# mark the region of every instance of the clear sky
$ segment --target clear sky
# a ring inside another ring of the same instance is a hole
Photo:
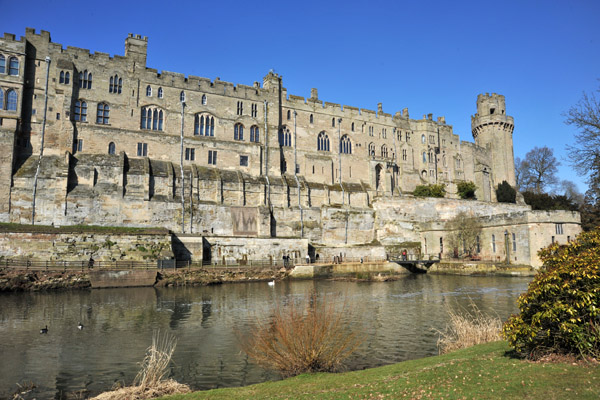
[[[583,178],[576,176],[566,159],[565,146],[572,142],[575,129],[564,124],[564,113],[581,98],[583,91],[592,92],[600,88],[600,0],[488,1],[286,1],[152,1],[136,2],[107,0],[99,2],[0,0],[0,30],[22,36],[26,27],[50,31],[53,42],[118,55],[124,54],[124,40],[129,32],[149,36],[147,67],[250,85],[263,77],[271,69],[280,74],[288,93],[308,97],[312,87],[318,88],[321,100],[375,110],[381,101],[384,111],[392,114],[407,106],[413,119],[429,113],[444,117],[461,139],[471,141],[470,116],[476,112],[476,98],[478,93],[495,92],[506,96],[506,112],[515,118],[514,143],[515,157],[522,157],[535,146],[551,147],[560,161],[559,178],[575,181],[583,193],[587,188]]]

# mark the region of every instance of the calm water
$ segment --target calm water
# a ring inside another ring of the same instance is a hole
[[[397,282],[363,283],[320,281],[281,282],[272,287],[264,283],[233,284],[191,288],[166,288],[110,289],[56,293],[24,293],[0,295],[0,398],[8,397],[16,388],[18,383],[33,381],[38,387],[28,398],[65,398],[70,394],[82,390],[91,395],[109,389],[117,382],[131,384],[156,329],[173,334],[178,340],[171,374],[173,378],[196,389],[204,389],[251,384],[278,377],[255,366],[241,353],[237,344],[236,331],[243,334],[252,322],[268,313],[276,303],[305,298],[311,290],[330,294],[339,293],[346,296],[353,321],[364,330],[366,339],[359,352],[349,362],[349,369],[359,369],[437,354],[435,329],[444,329],[447,321],[447,307],[468,307],[470,300],[484,312],[504,318],[516,311],[516,297],[525,291],[530,278],[409,275]],[[42,336],[38,330],[48,324],[48,334]],[[76,326],[81,321],[85,327],[80,332]]]

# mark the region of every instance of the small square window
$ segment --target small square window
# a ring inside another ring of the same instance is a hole
[[[240,155],[240,166],[248,166],[248,156],[246,155]]]

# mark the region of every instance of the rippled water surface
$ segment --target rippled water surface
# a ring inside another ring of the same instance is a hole
[[[448,321],[447,306],[468,308],[471,301],[484,312],[504,318],[516,311],[516,297],[526,289],[529,278],[511,277],[476,277],[429,275],[408,275],[399,281],[378,283],[362,283],[331,281],[308,281],[278,282],[273,288],[264,283],[246,283],[187,288],[147,288],[105,289],[56,293],[21,293],[0,295],[0,398],[8,397],[17,387],[17,383],[33,382],[37,387],[28,398],[64,398],[80,391],[91,395],[109,389],[116,383],[131,384],[156,329],[173,334],[178,340],[171,373],[173,378],[196,389],[246,385],[278,377],[253,365],[239,349],[237,335],[243,335],[253,321],[269,314],[276,303],[305,298],[314,289],[317,293],[340,294],[346,297],[351,319],[365,334],[366,339],[356,355],[348,362],[349,369],[359,369],[437,354],[437,330],[443,329]],[[38,330],[47,325],[49,334],[41,335]],[[80,321],[84,326],[83,331],[76,328]]]

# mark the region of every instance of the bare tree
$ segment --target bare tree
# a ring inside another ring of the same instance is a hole
[[[529,171],[529,163],[525,160],[521,160],[518,156],[515,160],[515,169],[516,185],[515,189],[519,191],[526,191],[530,189],[531,185],[531,181]]]
[[[450,245],[450,249],[457,255],[462,254],[470,255],[475,252],[477,245],[477,238],[480,234],[482,229],[477,219],[464,212],[461,212],[452,219],[446,222],[445,229],[450,232],[447,237]]]
[[[545,146],[541,148],[535,147],[525,155],[525,160],[521,162],[520,181],[520,191],[532,191],[538,194],[545,192],[551,187],[559,182],[556,175],[560,164],[553,154],[553,150]]]
[[[574,145],[567,145],[568,155],[572,166],[579,175],[587,177],[588,189],[585,194],[584,203],[580,209],[583,229],[588,230],[600,224],[600,100],[593,94],[588,94],[584,92],[579,102],[566,113],[566,124],[575,126],[579,131],[574,135]]]
[[[569,180],[562,180],[558,186],[557,185],[557,190],[556,194],[562,194],[572,201],[576,204],[579,205],[583,204],[584,198],[583,194],[579,191],[575,183]]]

